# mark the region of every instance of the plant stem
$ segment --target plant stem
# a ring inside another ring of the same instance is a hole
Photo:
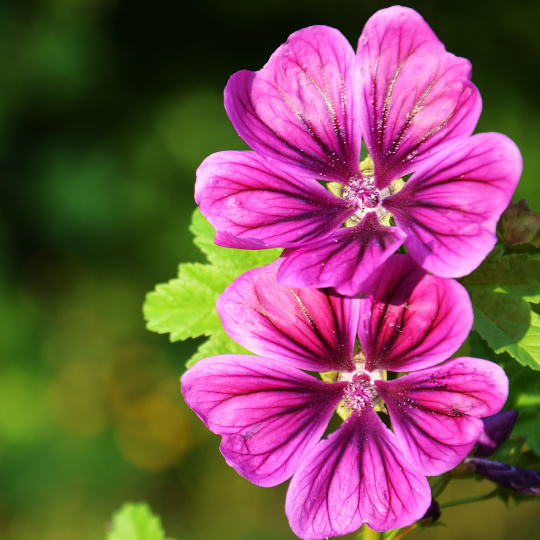
[[[401,530],[397,535],[393,537],[393,540],[399,540],[414,529],[416,528],[416,523],[413,524],[406,528]]]
[[[363,529],[363,540],[380,540],[382,537],[381,533],[373,530],[368,527],[368,526],[364,524]]]
[[[384,538],[384,540],[398,540],[402,538],[411,531],[416,528],[417,524],[418,523],[415,523],[405,528],[397,529],[392,531],[391,530],[389,535]]]
[[[432,488],[432,499],[435,500],[442,494],[450,482],[451,481],[451,477],[445,474],[438,479],[435,483]]]
[[[491,499],[497,495],[497,488],[495,490],[486,494],[479,496],[462,499],[444,503],[440,505],[440,509],[447,508],[453,506],[474,502]]]

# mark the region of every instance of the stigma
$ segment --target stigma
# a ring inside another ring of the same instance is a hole
[[[369,407],[373,408],[376,412],[387,412],[384,403],[378,394],[375,385],[376,380],[386,380],[386,372],[377,370],[371,372],[365,369],[365,361],[355,362],[355,370],[348,372],[344,372],[340,373],[338,379],[348,384],[344,389],[343,400],[338,407],[337,412],[343,419],[347,419],[353,411],[361,412],[364,408]]]

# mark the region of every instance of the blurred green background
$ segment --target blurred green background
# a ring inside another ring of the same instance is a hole
[[[194,206],[193,189],[197,164],[213,151],[246,148],[227,120],[221,96],[229,75],[240,69],[259,69],[291,32],[312,24],[325,24],[339,28],[355,46],[366,19],[376,10],[392,4],[369,0],[201,0],[196,2],[123,0],[1,0],[0,7],[0,536],[2,540],[102,540],[107,519],[126,500],[146,500],[162,518],[168,535],[178,539],[263,540],[292,538],[283,510],[286,486],[266,490],[252,485],[227,466],[218,451],[219,438],[210,434],[183,402],[177,381],[199,340],[174,344],[145,330],[141,310],[145,292],[175,276],[178,262],[202,260],[187,229]],[[504,1],[412,1],[450,51],[473,61],[474,80],[483,95],[484,109],[478,130],[506,132],[521,147],[525,172],[515,199],[527,196],[532,209],[540,212],[540,4],[538,0]],[[442,515],[449,527],[411,534],[410,538],[503,540],[515,534],[534,538],[540,524],[540,507],[531,502],[509,511],[497,500],[465,508],[451,508]],[[490,490],[486,482],[460,481],[445,498]]]

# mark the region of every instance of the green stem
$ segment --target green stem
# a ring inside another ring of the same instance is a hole
[[[384,536],[384,540],[399,540],[402,538],[417,527],[417,523],[415,523],[405,528],[397,529],[392,531],[391,530],[389,535],[385,537]]]
[[[495,497],[497,494],[498,489],[495,490],[486,494],[479,496],[462,499],[449,502],[441,504],[440,507],[441,510],[445,508],[468,503],[491,499]]]
[[[393,540],[399,540],[416,528],[417,524],[415,523],[406,528],[401,530],[397,535],[393,537]]]
[[[382,537],[381,533],[373,530],[368,527],[368,526],[364,524],[363,529],[363,535],[362,539],[365,540],[380,540]]]
[[[438,479],[435,483],[432,488],[432,499],[435,500],[442,494],[450,482],[451,481],[451,477],[445,474]]]

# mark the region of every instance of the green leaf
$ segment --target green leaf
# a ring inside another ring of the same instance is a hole
[[[504,463],[510,465],[517,466],[523,453],[525,440],[525,437],[510,437],[509,439],[503,442],[500,446],[489,458],[490,460]]]
[[[473,306],[475,319],[473,327],[497,353],[507,352],[522,364],[540,371],[540,318],[531,308],[529,302],[540,303],[540,258],[524,253],[503,256],[504,248],[498,245],[477,270],[460,280],[469,292]]]
[[[209,339],[200,346],[197,351],[188,361],[185,366],[189,368],[202,358],[224,354],[251,354],[251,353],[238,344],[228,336],[222,328],[221,328],[211,335]]]
[[[540,317],[532,311],[527,302],[513,299],[513,298],[497,294],[489,295],[471,293],[475,318],[473,327],[489,344],[498,353],[506,351],[523,365],[540,371]]]
[[[148,329],[160,333],[170,333],[171,342],[202,336],[212,337],[200,346],[197,352],[187,361],[188,368],[201,358],[223,354],[249,353],[228,337],[224,331],[215,307],[216,300],[226,287],[239,276],[250,270],[270,263],[280,255],[281,249],[255,250],[242,250],[219,247],[214,244],[215,230],[197,209],[193,215],[190,229],[195,237],[194,242],[206,256],[210,264],[184,263],[179,266],[178,277],[165,284],[157,285],[155,290],[147,295],[143,310]]]
[[[535,303],[540,303],[540,258],[536,255],[532,255],[525,253],[508,255],[504,256],[504,247],[497,245],[477,270],[460,280],[465,287],[477,291],[494,291],[506,294],[518,299],[522,299]]]
[[[107,540],[166,540],[160,519],[152,514],[148,506],[142,503],[137,504],[127,503],[113,516],[112,527],[107,536]]]
[[[170,333],[170,341],[186,340],[188,337],[209,336],[222,327],[215,306],[217,298],[226,287],[238,276],[230,270],[226,271],[217,267],[195,263],[185,263],[180,265],[178,278],[157,286],[154,292],[148,294],[143,309],[148,329],[160,333]]]

